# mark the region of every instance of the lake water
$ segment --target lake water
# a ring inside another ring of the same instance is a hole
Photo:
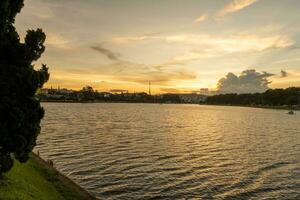
[[[287,111],[236,107],[185,105],[133,104],[91,104],[43,103],[46,113],[42,126],[42,132],[38,140],[38,144],[35,150],[39,150],[42,158],[54,160],[56,168],[79,184],[100,199],[240,199],[300,199],[300,111],[293,115],[286,115]]]

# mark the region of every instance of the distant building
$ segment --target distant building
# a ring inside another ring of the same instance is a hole
[[[107,92],[103,92],[99,94],[102,94],[104,98],[110,98],[111,97],[111,93]]]
[[[204,102],[206,100],[207,96],[199,94],[191,93],[193,94],[178,94],[178,95],[180,99],[183,103],[197,103]]]
[[[199,90],[199,94],[201,95],[210,96],[215,95],[219,92],[216,91],[213,91],[208,88],[202,88]]]
[[[73,90],[69,90],[65,88],[61,89],[58,91],[60,94],[67,95],[74,93],[74,91]]]
[[[200,91],[200,93],[198,94],[203,95],[207,95],[205,96],[210,95],[210,92],[208,88],[201,88]]]
[[[112,89],[114,90],[110,90],[109,92],[115,94],[129,93],[128,92],[128,90],[116,89]]]
[[[45,97],[43,98],[52,99],[59,99],[66,98],[70,97],[70,96],[75,94],[75,91],[67,89],[63,89],[57,88],[59,89],[52,89],[44,88],[40,90],[39,95]]]

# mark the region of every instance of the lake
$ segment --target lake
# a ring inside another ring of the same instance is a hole
[[[43,103],[46,113],[42,123],[42,132],[39,137],[35,151],[39,150],[42,157],[46,159],[52,159],[57,169],[100,199],[239,199],[300,199],[300,111],[293,115],[287,115],[285,110],[278,110],[238,107],[188,105],[148,104],[113,104],[97,103],[93,104]]]

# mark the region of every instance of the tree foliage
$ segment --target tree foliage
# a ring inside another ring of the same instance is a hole
[[[82,100],[85,101],[91,101],[95,100],[95,95],[96,95],[93,88],[92,87],[87,85],[88,86],[83,87],[81,91],[80,92],[81,96],[82,94]]]
[[[290,87],[292,88],[282,89],[270,89],[263,93],[245,94],[222,94],[209,97],[206,99],[206,103],[209,104],[233,105],[247,105],[278,106],[282,106],[286,105],[291,106],[296,105],[300,105],[300,88],[294,87]]]
[[[5,172],[9,171],[13,165],[12,154],[19,162],[27,162],[30,153],[36,144],[37,137],[40,132],[40,121],[43,117],[44,111],[39,102],[35,97],[36,92],[49,78],[48,68],[44,64],[39,71],[34,69],[33,62],[40,58],[45,49],[44,43],[46,36],[41,29],[27,31],[23,44],[20,39],[14,25],[16,16],[21,10],[24,4],[23,0],[1,0],[0,3],[0,175]]]

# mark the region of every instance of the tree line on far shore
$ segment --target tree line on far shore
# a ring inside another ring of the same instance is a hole
[[[219,94],[212,96],[208,96],[193,94],[172,94],[170,93],[158,95],[150,95],[144,92],[136,93],[117,93],[99,92],[91,87],[86,85],[82,90],[76,91],[64,89],[63,90],[49,89],[47,94],[43,93],[37,94],[37,97],[43,101],[66,102],[120,102],[143,103],[192,103],[197,104],[220,105],[232,105],[255,106],[300,106],[300,87],[292,87],[284,89],[270,89],[262,93],[247,93],[239,94],[235,93]],[[64,94],[64,90],[69,91]]]
[[[61,89],[46,89],[48,93],[38,92],[35,96],[42,101],[51,102],[120,102],[143,103],[184,103],[180,98],[179,94],[170,94],[154,95],[150,95],[144,92],[131,93],[125,92],[116,93],[104,92],[100,92],[94,89],[90,86],[86,86],[78,91],[65,89],[59,90]]]
[[[300,87],[289,87],[291,88],[281,89],[270,89],[262,93],[244,94],[238,94],[234,93],[228,94],[221,94],[207,97],[206,101],[205,102],[206,104],[223,105],[234,105],[257,106],[299,106],[300,104]]]

